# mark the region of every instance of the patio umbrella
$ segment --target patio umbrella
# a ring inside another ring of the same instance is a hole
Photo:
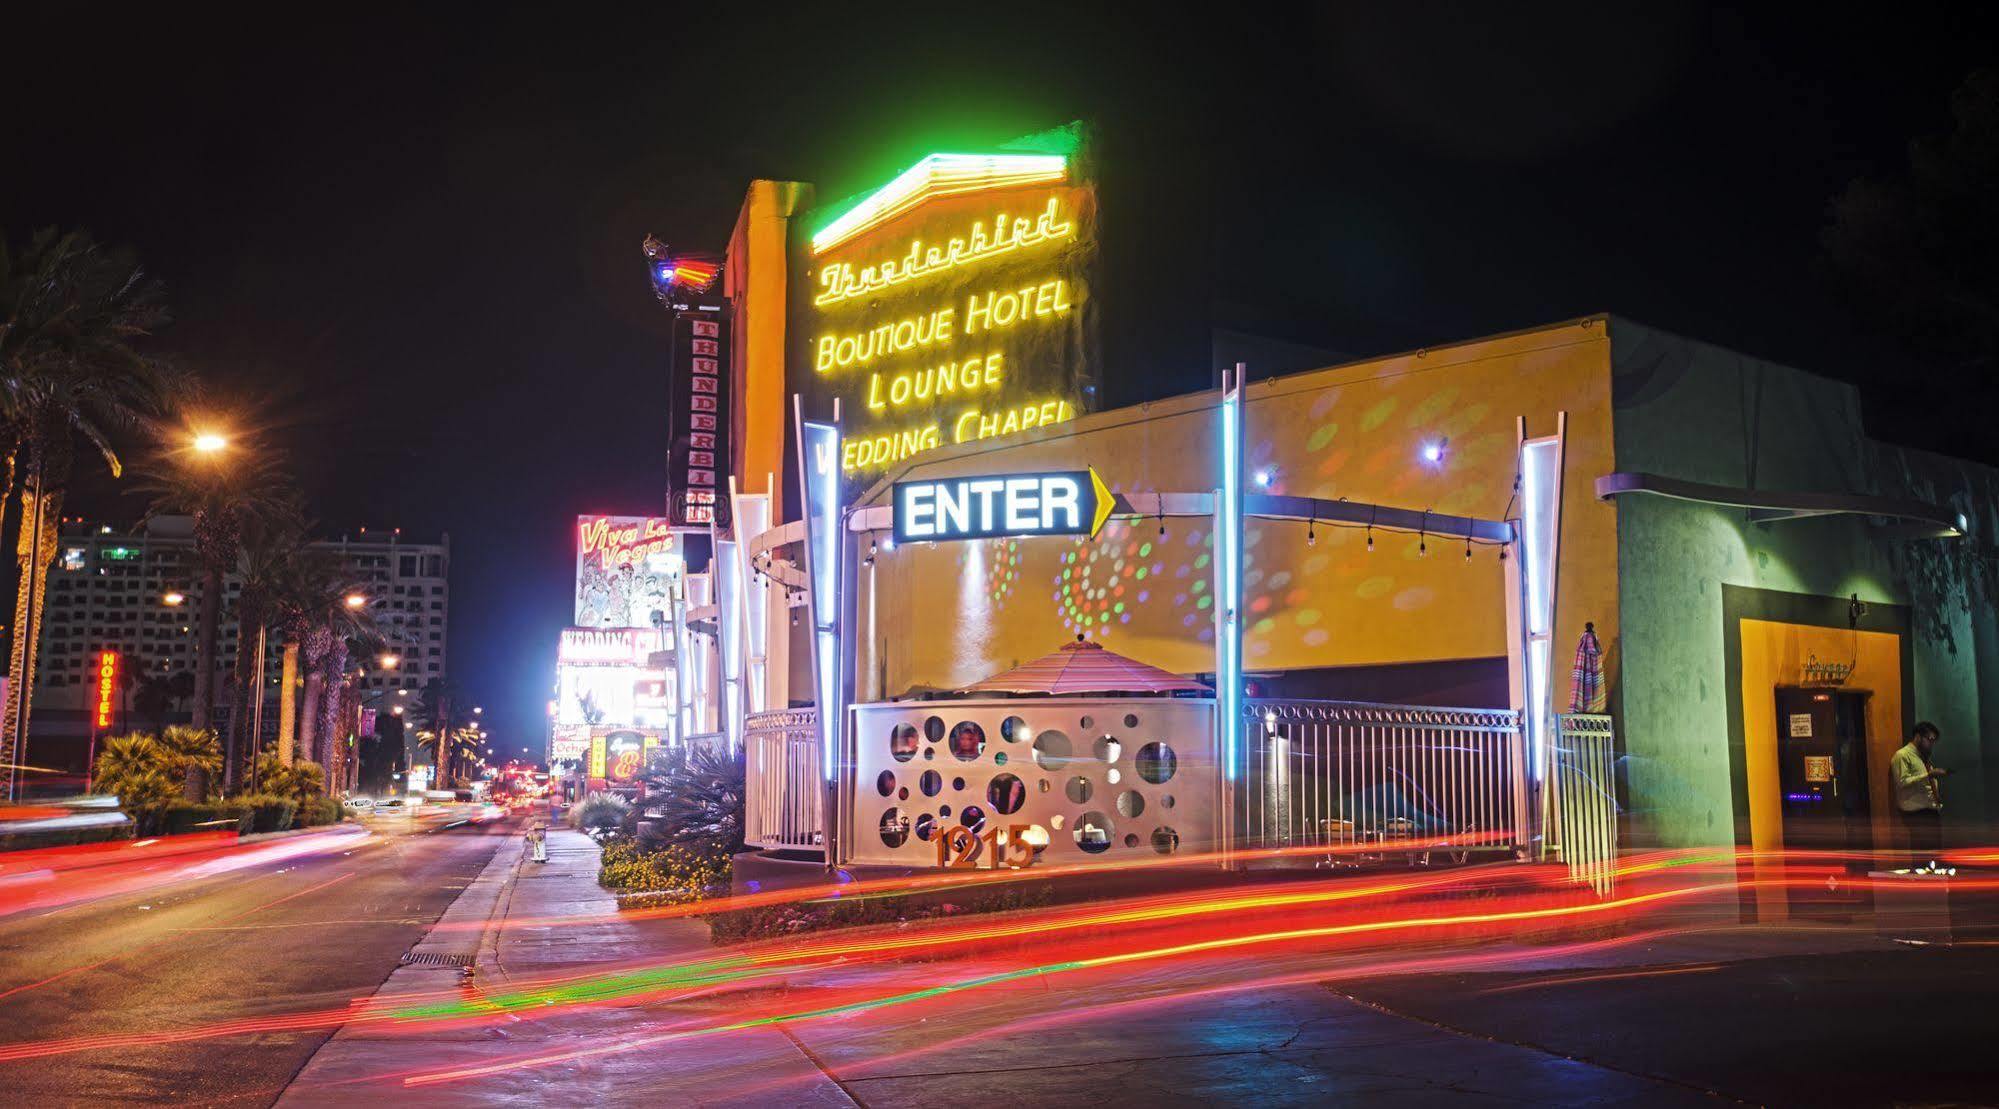
[[[1118,693],[1167,694],[1178,692],[1207,692],[1204,684],[1105,650],[1100,644],[1080,638],[1050,654],[961,690],[967,694],[992,693],[1043,694],[1052,695]]]
[[[1573,689],[1569,711],[1579,713],[1602,713],[1608,704],[1604,677],[1601,645],[1594,631],[1593,622],[1586,622],[1585,629],[1577,646],[1572,674]]]

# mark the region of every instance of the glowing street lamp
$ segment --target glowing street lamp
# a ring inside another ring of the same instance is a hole
[[[473,711],[475,715],[483,714],[483,706],[474,706]]]
[[[379,664],[384,669],[394,669],[398,667],[400,662],[400,657],[392,653],[384,653],[379,658]]]
[[[162,603],[170,607],[177,607],[185,603],[186,599],[185,594],[176,590],[165,593],[162,598]]]
[[[193,446],[196,451],[203,454],[217,454],[228,448],[228,441],[226,437],[218,433],[212,432],[204,432],[196,435],[193,441]]]
[[[357,610],[363,607],[367,604],[368,599],[365,595],[358,593],[351,593],[344,598],[344,602],[347,608],[353,610]]]

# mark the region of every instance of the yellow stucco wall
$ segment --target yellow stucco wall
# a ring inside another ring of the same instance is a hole
[[[1612,644],[1616,632],[1615,508],[1593,498],[1592,481],[1611,469],[1609,346],[1600,318],[1253,383],[1245,404],[1246,472],[1271,471],[1270,491],[1496,518],[1510,511],[1517,417],[1527,416],[1530,436],[1551,433],[1559,410],[1570,414],[1555,661],[1562,672],[1586,619]],[[1182,673],[1212,670],[1208,521],[1158,519],[1114,520],[1098,538],[954,543],[882,553],[862,574],[861,699],[923,688],[956,688],[1045,653],[1082,631],[1121,653]],[[1495,548],[1478,547],[1467,563],[1462,536],[1376,533],[1371,553],[1363,529],[1319,526],[1311,544],[1304,523],[1250,521],[1245,533],[1245,660],[1250,671],[1504,656],[1505,652],[1504,567]],[[1198,492],[1215,487],[1214,394],[1199,394],[1090,416],[1011,439],[940,452],[894,477],[1093,467],[1142,514],[1161,492]],[[1422,461],[1423,445],[1449,439],[1440,463]],[[1566,673],[1556,683],[1565,704]],[[882,504],[886,482],[870,496]]]

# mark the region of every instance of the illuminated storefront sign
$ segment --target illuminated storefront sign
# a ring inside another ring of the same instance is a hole
[[[652,654],[665,649],[661,632],[655,629],[625,628],[614,629],[566,628],[561,633],[557,662],[566,666],[646,666]]]
[[[590,743],[589,730],[587,726],[555,726],[551,740],[549,755],[551,762],[581,761],[588,754]]]
[[[843,417],[842,476],[853,483],[939,446],[1005,435],[1072,419],[1082,411],[1094,375],[1096,326],[1088,285],[1096,267],[1095,189],[1077,180],[1065,154],[933,155],[837,215],[811,239],[804,295],[796,299],[791,384],[824,412],[838,399]]]
[[[615,785],[629,785],[637,782],[644,774],[649,750],[659,744],[658,735],[636,730],[616,730],[592,734],[589,741],[588,776]]]
[[[723,478],[730,466],[730,391],[727,383],[729,320],[725,309],[683,310],[674,313],[673,376],[669,421],[668,518],[673,527],[704,532],[712,525],[728,526],[728,509]]]
[[[672,522],[666,518],[602,516],[578,517],[575,610],[575,625],[596,628],[651,628],[653,613],[669,613],[673,579],[683,570],[683,560]]]
[[[896,483],[893,487],[893,534],[898,543],[1045,535],[1096,535],[1112,512],[1116,500],[1093,469],[1082,471],[956,477]]]
[[[93,731],[99,735],[109,731],[114,727],[117,703],[119,656],[117,652],[106,650],[99,653],[97,663],[93,718]]]

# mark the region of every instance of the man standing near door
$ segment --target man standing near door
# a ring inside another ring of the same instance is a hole
[[[1917,865],[1933,862],[1941,850],[1941,803],[1938,782],[1948,771],[1930,764],[1931,754],[1940,732],[1932,722],[1924,721],[1916,724],[1907,743],[1893,754],[1890,767],[1895,786],[1895,797],[1901,820],[1907,833],[1911,852],[1917,856]]]

